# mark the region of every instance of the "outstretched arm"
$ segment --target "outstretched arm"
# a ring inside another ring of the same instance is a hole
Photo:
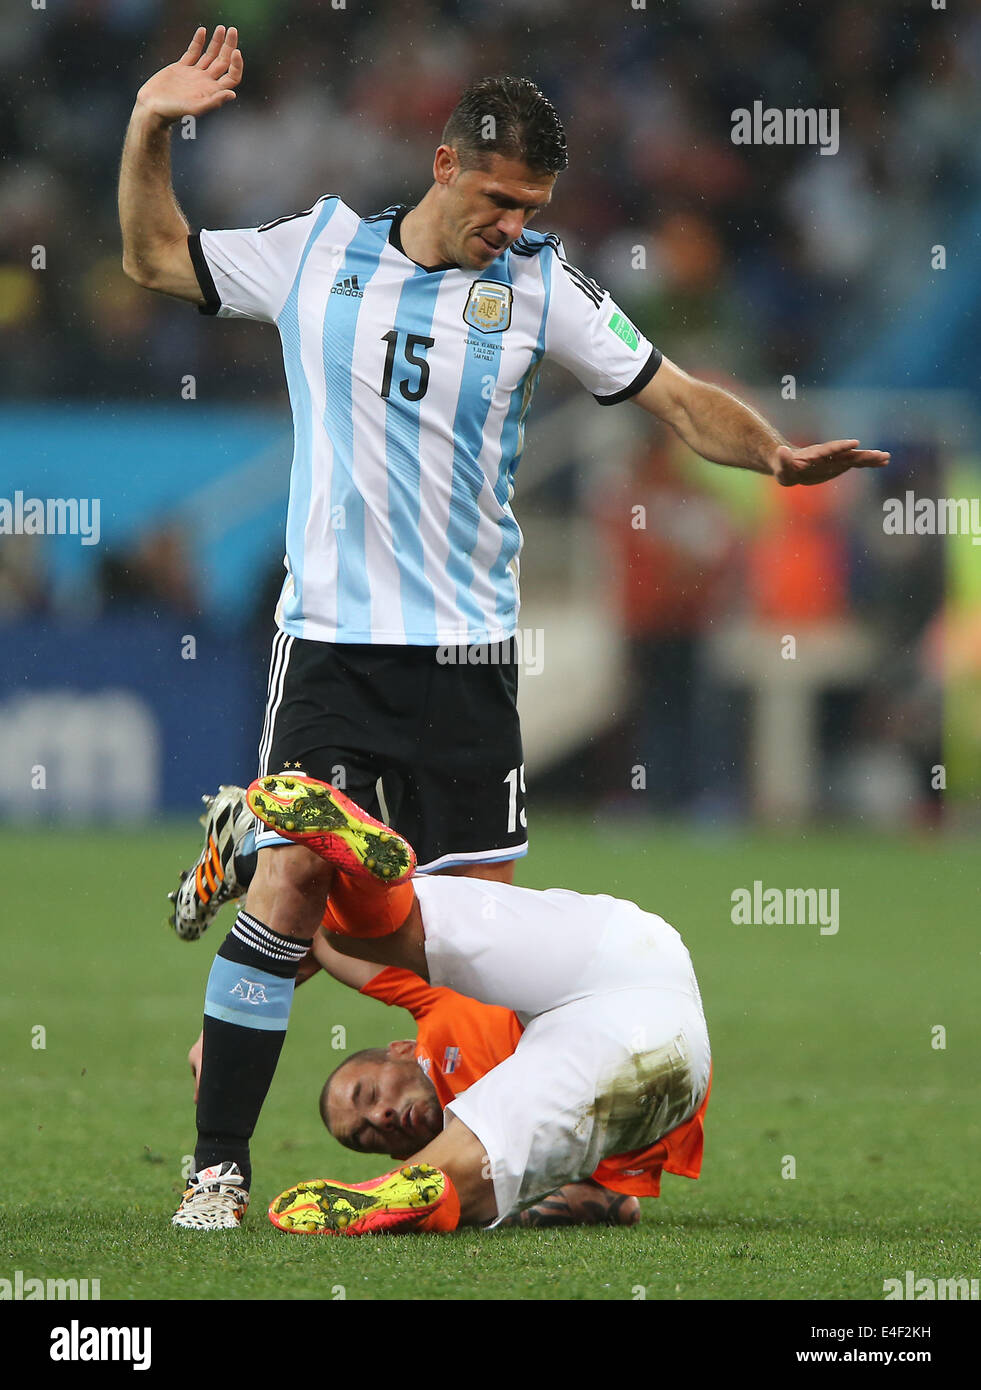
[[[883,467],[889,462],[889,455],[879,450],[860,450],[858,440],[837,440],[798,449],[792,446],[760,415],[726,390],[692,377],[664,357],[654,377],[631,400],[670,426],[696,453],[713,462],[773,475],[782,486],[811,485],[829,480],[854,467]]]
[[[185,115],[200,116],[235,99],[234,89],[242,78],[243,62],[236,29],[218,26],[206,48],[206,30],[199,27],[181,60],[160,70],[140,89],[127,132],[121,161],[118,202],[123,245],[123,270],[129,277],[144,287],[200,304],[203,300],[187,245],[188,225],[172,190],[170,156],[170,126]]]

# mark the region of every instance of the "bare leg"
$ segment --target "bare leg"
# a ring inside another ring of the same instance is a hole
[[[259,850],[256,872],[248,890],[247,909],[250,914],[278,934],[303,938],[313,937],[323,917],[324,905],[335,874],[335,868],[304,847],[292,845]]]
[[[460,1225],[488,1224],[497,1217],[497,1207],[489,1160],[477,1136],[456,1117],[451,1117],[448,1125],[437,1137],[409,1160],[411,1164],[426,1163],[442,1170],[452,1181],[460,1200]]]

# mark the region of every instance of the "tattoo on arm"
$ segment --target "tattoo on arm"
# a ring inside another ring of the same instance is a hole
[[[598,1190],[596,1196],[579,1201],[573,1206],[570,1202],[565,1189],[560,1190],[540,1202],[501,1222],[502,1226],[533,1228],[542,1228],[577,1225],[620,1225],[620,1212],[624,1204],[630,1200],[628,1195]]]

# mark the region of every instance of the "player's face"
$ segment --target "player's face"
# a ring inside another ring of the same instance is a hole
[[[533,216],[550,201],[555,176],[534,173],[522,162],[494,154],[485,168],[456,169],[444,186],[443,213],[443,237],[446,261],[471,270],[484,270],[517,239]]]
[[[443,1129],[443,1113],[433,1086],[411,1055],[394,1055],[384,1062],[366,1060],[354,1063],[342,1070],[331,1085],[328,1104],[331,1131],[340,1143],[361,1152],[385,1154],[397,1159],[409,1157],[429,1143]]]

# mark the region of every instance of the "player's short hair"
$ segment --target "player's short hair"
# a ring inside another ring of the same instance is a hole
[[[388,1060],[388,1048],[372,1047],[355,1052],[345,1059],[330,1073],[321,1091],[319,1105],[321,1119],[331,1135],[336,1138],[329,1119],[328,1104],[330,1089],[334,1081],[345,1068],[357,1061],[371,1061],[382,1063]]]
[[[568,166],[568,152],[564,128],[551,102],[530,79],[504,75],[482,79],[472,84],[465,90],[444,127],[441,142],[456,150],[464,167],[483,167],[492,153],[519,160],[536,173],[557,174]]]

